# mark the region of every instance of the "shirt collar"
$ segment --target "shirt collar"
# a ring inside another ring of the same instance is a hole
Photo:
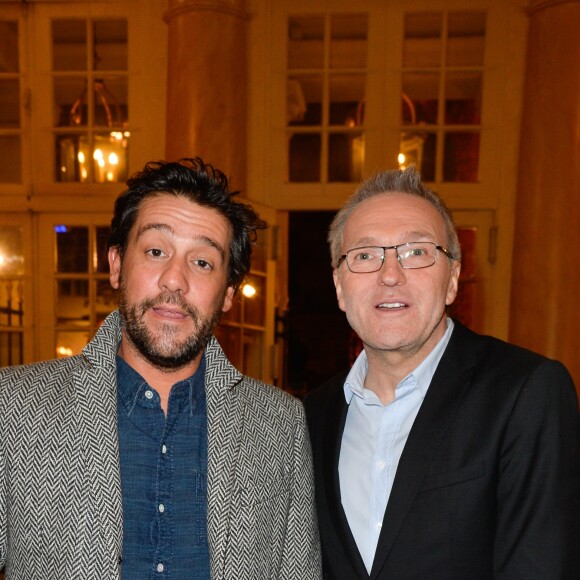
[[[150,388],[155,392],[155,397],[158,398],[158,394],[136,370],[132,367],[120,356],[116,355],[118,395],[123,402],[129,416],[131,414],[137,402],[145,389]],[[183,383],[187,383],[187,392],[189,403],[190,413],[193,413],[199,396],[205,396],[205,383],[204,379],[205,375],[206,359],[205,350],[200,361],[199,367],[193,375],[183,381],[176,382],[174,387]]]
[[[452,333],[454,325],[453,321],[447,316],[446,322],[447,326],[445,333],[432,350],[422,362],[397,385],[397,389],[404,382],[413,377],[424,399],[434,374],[446,348]],[[344,383],[344,393],[347,404],[350,404],[353,396],[356,395],[361,398],[364,398],[364,383],[368,369],[368,360],[364,348],[355,361]]]

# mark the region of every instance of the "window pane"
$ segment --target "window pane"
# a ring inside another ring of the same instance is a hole
[[[0,367],[16,365],[24,364],[23,341],[23,333],[20,331],[0,331]]]
[[[321,125],[322,121],[322,90],[323,82],[320,76],[305,75],[289,79],[287,85],[287,121],[288,125],[299,126],[306,126]]]
[[[54,91],[54,105],[55,125],[60,127],[75,126],[86,126],[88,117],[87,88],[87,81],[85,77],[79,77],[77,78],[56,78],[53,83]]]
[[[356,182],[361,180],[364,162],[364,135],[361,133],[356,134],[352,133],[334,133],[329,135],[329,157],[328,178],[330,182]]]
[[[401,134],[400,145],[398,160],[399,167],[403,169],[413,164],[420,172],[424,181],[435,181],[435,161],[437,137],[435,133],[417,132],[405,132]]]
[[[17,79],[0,79],[0,128],[20,128],[20,114],[19,83]]]
[[[288,25],[288,69],[301,69],[322,68],[324,63],[324,20],[322,16],[294,16],[289,18]]]
[[[483,65],[484,61],[486,26],[486,15],[482,12],[450,12],[448,20],[447,66],[472,66]]]
[[[52,22],[53,48],[53,70],[58,71],[83,71],[88,69],[87,52],[87,25],[85,20],[76,20],[68,19],[64,20],[55,20]]]
[[[342,14],[331,16],[330,68],[366,68],[367,56],[367,16],[362,14]]]
[[[109,269],[107,244],[110,234],[110,226],[96,226],[96,240],[97,262],[95,269],[97,273],[108,273]]]
[[[254,325],[261,326],[265,325],[266,284],[265,278],[261,276],[250,275],[242,288],[244,313],[244,323]]]
[[[55,135],[55,158],[56,180],[63,182],[85,182],[102,183],[124,181],[127,176],[127,150],[129,134],[127,130],[128,114],[128,76],[111,73],[102,74],[97,71],[126,71],[128,64],[127,20],[54,20],[53,27],[54,71],[76,70],[85,72],[83,76],[73,77],[58,75],[53,79],[54,127],[84,127],[86,132]],[[100,127],[101,133],[95,132]]]
[[[76,272],[77,273],[88,273],[89,264],[88,229],[86,226],[76,226],[56,225],[55,229],[57,245],[57,272],[62,273]]]
[[[57,181],[62,182],[86,182],[88,179],[87,158],[90,157],[88,153],[88,138],[86,134],[69,134],[67,135],[57,135],[55,141],[55,146],[57,158],[56,165]]]
[[[57,325],[88,327],[90,319],[89,296],[89,281],[76,279],[57,280],[56,319]]]
[[[58,331],[56,334],[56,350],[55,354],[57,358],[61,358],[74,355],[79,354],[90,339],[90,335],[88,331],[77,332],[65,331]]]
[[[94,23],[94,51],[95,57],[94,70],[127,70],[128,66],[128,59],[127,24],[126,20],[96,20]]]
[[[365,75],[332,75],[329,81],[330,102],[329,109],[329,121],[331,125],[341,125],[351,127],[362,125],[364,112],[365,80]]]
[[[320,181],[321,136],[318,134],[292,134],[289,139],[289,180],[292,182],[316,182]]]
[[[101,183],[125,181],[127,177],[127,150],[128,144],[127,139],[118,140],[116,131],[95,135],[94,140],[93,160],[94,182]]]
[[[23,303],[23,281],[19,278],[10,278],[0,277],[0,326],[5,326],[13,328],[23,327],[24,306]]]
[[[15,21],[0,21],[0,54],[3,56],[0,60],[0,72],[19,72],[19,67],[18,31],[18,23]]]
[[[267,268],[267,263],[268,237],[271,230],[268,229],[264,230],[258,230],[255,244],[252,246],[251,265],[252,270],[255,270],[265,272]]]
[[[93,86],[94,92],[94,117],[92,120],[94,125],[108,127],[123,128],[124,124],[128,117],[127,112],[128,92],[127,77],[113,77],[102,79],[95,79]]]
[[[421,73],[404,73],[402,80],[403,93],[402,98],[402,120],[403,124],[436,124],[438,117],[439,89],[439,74]]]
[[[0,367],[19,364],[23,364],[23,333],[25,305],[24,300],[24,282],[22,278],[24,272],[23,237],[22,228],[13,226],[0,226],[0,326],[5,327],[0,333]]]
[[[241,323],[241,315],[242,309],[241,304],[242,300],[240,292],[234,298],[231,309],[222,315],[221,321],[228,322]]]
[[[403,65],[406,67],[435,67],[440,65],[441,61],[442,41],[441,42],[442,30],[442,17],[441,13],[434,13],[426,12],[424,13],[414,13],[406,14],[405,19],[405,35],[403,51]]]
[[[107,315],[117,307],[117,296],[116,292],[112,287],[108,279],[106,280],[96,280],[96,301],[95,312],[97,325],[100,325]]]
[[[23,239],[22,228],[11,226],[0,226],[0,276],[20,276],[24,274],[24,262]]]
[[[467,124],[476,125],[481,123],[482,74],[478,72],[467,72],[463,73],[448,73],[446,80],[445,124]]]
[[[263,332],[244,329],[243,334],[243,372],[249,376],[258,378],[262,376],[262,357],[264,337]]]
[[[241,330],[236,327],[231,327],[225,324],[220,324],[215,328],[214,333],[219,343],[228,359],[236,368],[241,369],[242,367],[242,362],[240,359],[240,352]]]
[[[453,303],[450,307],[450,313],[453,318],[470,327],[473,328],[481,314],[481,305],[482,283],[481,279],[477,277],[476,249],[482,233],[477,227],[457,226],[457,232],[461,248],[462,258],[461,262],[462,266],[459,281],[458,293]]]
[[[478,132],[450,132],[445,134],[444,145],[444,181],[453,182],[475,182],[479,181],[478,170],[480,135]]]
[[[9,183],[21,183],[21,145],[19,136],[0,136],[0,158],[3,160],[0,164],[0,182]]]

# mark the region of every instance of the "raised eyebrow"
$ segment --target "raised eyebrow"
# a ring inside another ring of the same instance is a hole
[[[354,249],[358,249],[368,247],[381,247],[376,238],[361,238],[354,243],[348,251]]]
[[[168,224],[160,223],[149,223],[151,224],[146,224],[138,229],[136,236],[136,239],[138,239],[144,235],[147,232],[151,230],[157,230],[166,232],[170,234],[174,235],[174,231]]]
[[[223,261],[225,261],[226,253],[225,249],[219,243],[212,239],[207,236],[200,235],[202,236],[196,236],[195,239],[203,242],[207,245],[216,249],[219,253]]]
[[[171,235],[175,236],[174,230],[168,224],[162,223],[153,223],[142,226],[137,232],[137,240],[147,232],[151,230],[163,231]],[[194,236],[193,239],[201,241],[206,245],[213,247],[218,251],[222,259],[225,260],[226,253],[224,248],[218,242],[207,236],[204,235]]]
[[[435,239],[431,234],[424,231],[413,231],[405,234],[403,239],[407,241],[401,243],[422,242],[430,242],[435,243],[434,240]]]
[[[424,231],[412,231],[404,233],[397,245],[402,245],[406,243],[417,242],[430,242],[435,243],[432,235]],[[349,250],[352,249],[358,249],[368,247],[384,247],[377,238],[371,237],[364,237],[356,241]]]

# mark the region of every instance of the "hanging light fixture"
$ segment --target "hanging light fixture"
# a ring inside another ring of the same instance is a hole
[[[93,80],[94,103],[94,123],[98,125],[104,125],[112,130],[106,135],[93,134],[93,143],[92,152],[87,138],[80,137],[76,157],[79,168],[81,181],[87,181],[89,174],[88,164],[93,162],[93,180],[98,183],[111,182],[117,182],[124,179],[126,171],[126,152],[130,132],[122,130],[125,123],[120,105],[113,95],[106,87],[104,79],[97,78]],[[69,113],[70,125],[75,127],[82,124],[82,112],[87,93],[87,86],[74,103]]]
[[[93,77],[85,86],[68,111],[68,126],[77,128],[87,123],[88,133],[63,136],[58,141],[60,181],[88,182],[103,183],[124,181],[127,173],[127,151],[130,132],[126,130],[126,117],[121,106],[113,94],[107,87],[103,77]],[[93,72],[100,59],[97,53],[96,31],[92,34],[93,44]],[[92,90],[92,109],[89,105],[90,98],[88,94],[89,86]],[[88,106],[90,117],[84,119],[85,111]],[[107,129],[100,132],[99,127],[103,127]]]

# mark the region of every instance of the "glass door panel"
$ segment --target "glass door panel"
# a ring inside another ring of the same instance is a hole
[[[92,337],[106,316],[116,308],[116,295],[109,283],[108,264],[106,246],[109,228],[110,216],[88,215],[53,214],[41,216],[39,226],[40,252],[44,253],[40,262],[41,278],[47,282],[47,288],[39,297],[43,331],[39,338],[43,358],[63,357],[78,354]]]
[[[258,379],[275,384],[275,373],[272,367],[272,351],[275,343],[274,330],[275,309],[274,300],[276,277],[276,257],[273,252],[277,244],[276,211],[250,200],[251,205],[269,225],[268,230],[260,230],[254,245],[252,255],[251,270],[241,287],[230,311],[225,313],[216,329],[215,334],[230,362],[242,372]]]
[[[32,298],[30,244],[30,216],[0,214],[0,367],[22,364],[26,362],[31,362],[33,352],[31,323],[33,319],[32,312]]]

